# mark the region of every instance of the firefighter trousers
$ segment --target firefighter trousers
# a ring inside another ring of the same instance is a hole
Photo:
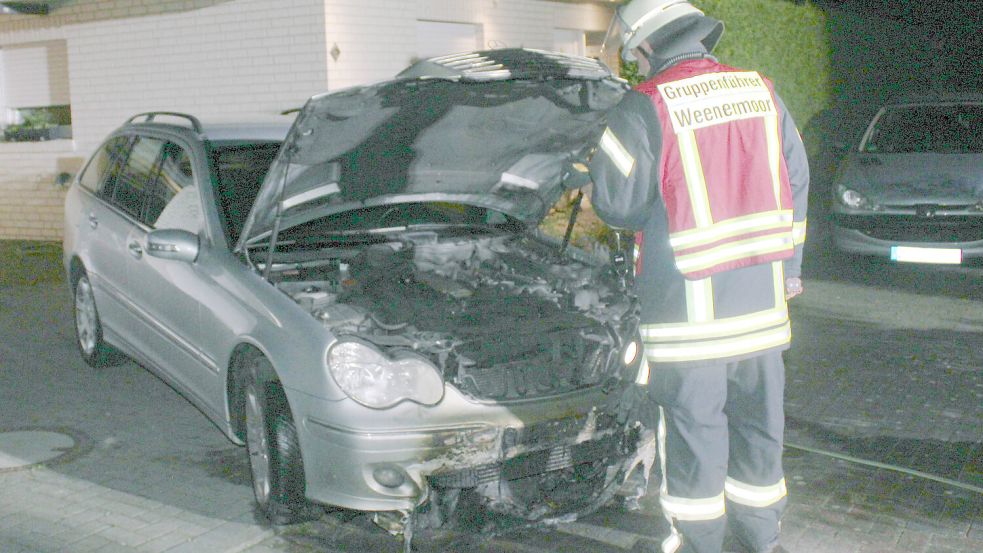
[[[652,399],[660,405],[660,419],[657,423],[662,474],[660,501],[663,512],[671,524],[671,532],[662,545],[663,553],[720,553],[727,527],[748,553],[768,552],[778,544],[780,518],[784,510],[787,492],[782,467],[784,421],[783,400],[785,375],[781,352],[774,351],[737,362],[694,368],[654,365],[649,391]]]

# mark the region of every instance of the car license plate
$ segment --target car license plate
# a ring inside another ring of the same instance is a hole
[[[962,261],[962,253],[960,249],[946,248],[932,248],[893,246],[891,248],[891,260],[899,262],[928,263],[941,264],[960,264]]]

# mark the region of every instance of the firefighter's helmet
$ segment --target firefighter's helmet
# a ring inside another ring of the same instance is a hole
[[[608,31],[602,53],[615,52],[620,48],[622,58],[626,61],[637,61],[632,51],[652,35],[667,29],[669,25],[687,18],[692,18],[694,24],[699,25],[699,30],[702,34],[701,41],[708,51],[713,51],[723,32],[723,24],[717,20],[704,16],[703,12],[692,5],[686,0],[633,0],[627,4],[617,8]]]

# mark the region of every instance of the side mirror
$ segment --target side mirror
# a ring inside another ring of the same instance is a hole
[[[148,235],[146,251],[149,256],[164,259],[168,259],[193,263],[197,259],[200,249],[200,243],[198,235],[184,230],[176,229],[160,229],[151,231]]]

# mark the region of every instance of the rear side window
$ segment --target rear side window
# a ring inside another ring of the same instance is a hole
[[[117,137],[110,140],[95,153],[82,174],[79,181],[82,187],[107,199],[112,197],[114,181],[107,178],[110,173],[116,173],[120,164],[125,161],[125,156],[129,142],[132,138],[126,137]]]
[[[155,185],[160,169],[159,161],[164,142],[158,139],[146,137],[137,137],[134,142],[126,161],[115,176],[115,187],[113,195],[113,203],[121,209],[144,223],[148,222],[144,210],[149,190]]]

